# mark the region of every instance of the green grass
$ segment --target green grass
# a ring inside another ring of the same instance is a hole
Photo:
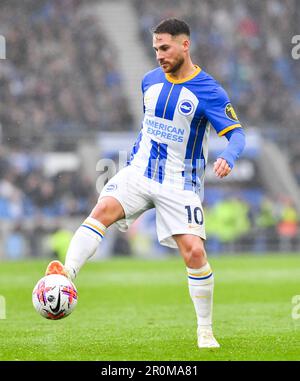
[[[44,271],[47,262],[0,262],[0,294],[6,298],[6,319],[0,320],[0,360],[273,360],[300,360],[300,320],[292,320],[292,296],[300,294],[300,257],[289,255],[237,256],[210,258],[215,275],[214,332],[222,348],[199,350],[196,345],[196,319],[192,303],[189,297],[185,268],[180,258],[157,261],[145,261],[130,259],[116,259],[108,261],[88,263],[82,270],[76,282],[79,294],[78,304],[72,315],[59,321],[49,321],[39,316],[32,307],[31,294],[33,287]]]

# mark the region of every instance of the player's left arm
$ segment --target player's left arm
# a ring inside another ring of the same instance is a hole
[[[236,128],[224,134],[229,142],[225,150],[221,153],[217,159],[214,164],[214,171],[217,177],[223,178],[228,175],[233,167],[235,162],[240,156],[240,155],[244,149],[245,145],[245,134],[243,128]]]
[[[226,148],[218,157],[214,164],[214,172],[218,177],[222,178],[228,175],[231,171],[235,162],[240,156],[245,146],[245,135],[244,131],[232,105],[231,104],[227,94],[223,88],[219,85],[212,93],[210,99],[207,100],[205,108],[205,113],[208,119],[217,132],[219,136],[224,136],[228,139],[228,144]]]

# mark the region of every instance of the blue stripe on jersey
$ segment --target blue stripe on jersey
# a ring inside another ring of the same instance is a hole
[[[206,126],[208,121],[207,118],[202,118],[200,122],[200,124],[198,128],[198,134],[196,140],[195,148],[192,160],[192,183],[196,185],[197,186],[199,186],[200,179],[199,177],[201,168],[204,167],[205,169],[205,161],[203,153],[203,140],[206,130]]]
[[[199,178],[197,175],[197,167],[199,167],[199,160],[201,169],[201,163],[200,156],[205,157],[201,155],[202,151],[202,146],[204,134],[206,129],[207,118],[200,118],[202,105],[199,103],[194,115],[190,128],[190,134],[188,140],[185,157],[185,166],[184,171],[181,173],[185,180],[184,185],[184,190],[194,190],[198,182]]]
[[[164,179],[165,173],[165,169],[167,158],[168,152],[167,154],[167,149],[168,145],[163,143],[159,143],[153,140],[151,140],[151,144],[152,146],[150,152],[150,156],[149,158],[147,167],[144,173],[144,177],[145,176],[152,179],[157,182],[162,183]]]
[[[156,169],[156,173],[154,173],[154,175],[153,180],[157,181],[160,183],[162,183],[164,179],[165,173],[165,169],[167,158],[167,144],[161,143],[159,144],[158,155],[158,161]]]
[[[131,162],[134,158],[134,157],[137,153],[140,147],[140,143],[142,138],[142,129],[141,129],[137,138],[132,149],[130,156],[130,158],[127,164],[130,164]]]
[[[178,84],[176,84],[173,88],[170,95],[169,100],[168,100],[165,113],[164,118],[168,120],[173,120],[174,115],[176,107],[180,93],[182,89],[182,86]]]
[[[165,107],[171,92],[172,87],[174,87],[172,83],[168,82],[165,82],[162,88],[158,98],[155,110],[155,116],[158,117],[163,118],[164,113],[165,111]]]
[[[205,171],[207,163],[206,162],[207,158],[204,157],[203,148],[203,146],[202,145],[201,154],[201,158],[200,165],[197,169],[198,173],[197,180],[200,182]],[[206,130],[207,124],[204,127],[205,131]],[[199,186],[201,185],[200,183]],[[203,145],[203,141],[202,144]],[[207,122],[208,124],[208,121]]]
[[[150,156],[149,158],[147,167],[143,175],[149,178],[152,178],[155,168],[156,164],[156,160],[158,156],[158,143],[155,141],[151,139],[151,144],[152,146],[150,152]]]

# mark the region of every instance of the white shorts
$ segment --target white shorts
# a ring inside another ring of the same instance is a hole
[[[192,191],[188,190],[176,189],[170,185],[162,184],[147,178],[143,174],[139,173],[135,167],[131,166],[127,166],[119,171],[116,175],[111,178],[100,193],[99,200],[105,196],[109,196],[113,197],[119,201],[123,208],[125,213],[125,219],[119,220],[117,223],[119,230],[126,231],[133,222],[148,209],[156,208],[156,227],[158,239],[160,244],[173,248],[177,248],[177,245],[172,236],[176,234],[187,234],[196,235],[206,240],[202,203],[199,195]]]

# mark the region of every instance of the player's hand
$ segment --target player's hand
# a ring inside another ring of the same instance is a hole
[[[214,162],[213,169],[216,176],[222,178],[228,175],[231,171],[231,169],[226,160],[222,158],[219,158]]]

